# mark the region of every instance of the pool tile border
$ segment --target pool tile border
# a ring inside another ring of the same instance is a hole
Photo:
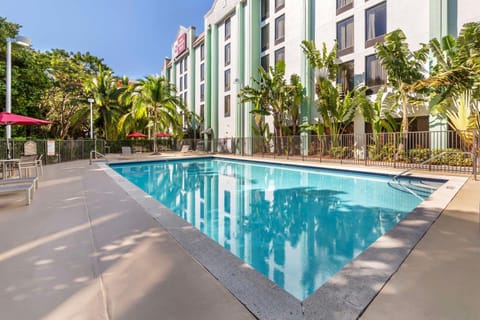
[[[99,167],[119,185],[149,214],[178,241],[181,246],[216,278],[242,303],[259,319],[353,319],[358,318],[404,261],[415,246],[464,184],[468,178],[455,176],[438,176],[427,174],[415,174],[415,177],[448,180],[427,199],[392,229],[381,237],[316,291],[302,302],[297,299],[188,223],[176,215],[160,203],[103,163],[98,163]],[[373,168],[361,168],[344,165],[340,167],[313,163],[300,163],[293,161],[280,161],[272,159],[249,159],[230,157],[218,157],[259,162],[297,165],[307,167],[393,175],[395,172]],[[171,160],[179,158],[166,158],[157,161]]]

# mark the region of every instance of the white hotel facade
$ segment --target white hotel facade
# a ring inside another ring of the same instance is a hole
[[[339,57],[344,64],[349,85],[365,82],[374,91],[384,78],[376,62],[373,45],[387,32],[400,28],[404,30],[414,50],[421,42],[450,33],[455,35],[465,22],[480,20],[480,9],[475,0],[317,0],[216,0],[205,17],[205,32],[197,35],[194,27],[179,27],[175,42],[172,48],[172,59],[166,59],[163,72],[177,88],[178,92],[190,110],[202,116],[205,129],[211,128],[213,138],[248,137],[253,136],[249,105],[241,106],[237,95],[242,86],[251,85],[259,65],[268,66],[284,58],[288,78],[293,73],[300,75],[308,96],[313,97],[313,75],[300,46],[303,39],[314,40],[319,48],[322,41],[331,46],[336,38],[340,44]],[[262,219],[254,214],[261,210],[261,218],[277,217],[273,214],[266,214],[271,208],[284,207],[285,195],[281,188],[276,189],[272,177],[275,173],[273,168],[262,178],[253,168],[239,168],[229,164],[224,166],[218,175],[202,175],[198,188],[179,193],[182,217],[187,219],[199,230],[211,234],[213,239],[247,263],[260,266],[259,271],[282,287],[294,291],[301,290],[297,282],[318,267],[318,262],[311,259],[314,251],[319,258],[338,249],[335,242],[320,240],[340,234],[348,239],[349,246],[343,250],[357,252],[354,237],[340,220],[332,222],[333,228],[319,228],[314,238],[312,230],[304,230],[294,244],[283,236],[284,230],[269,233],[269,239],[252,229],[241,237],[239,231],[247,225],[249,219]],[[356,204],[365,201],[365,206],[371,206],[370,190],[346,184],[343,189],[354,188],[357,192]],[[430,129],[427,110],[418,110],[417,130]],[[315,109],[310,100],[302,109],[302,120],[315,121]],[[249,188],[243,192],[244,181],[255,181],[260,179],[268,188]],[[363,133],[366,127],[362,118],[356,117],[354,132]],[[316,202],[314,198],[300,201],[305,210],[319,210],[312,206]],[[305,173],[298,182],[298,188],[309,186],[309,177]],[[250,198],[265,204],[262,208],[250,206]],[[336,204],[327,200],[321,201],[326,208]],[[314,228],[314,220],[307,222],[306,228]],[[317,279],[313,287],[319,287],[323,280]],[[269,244],[275,242],[275,250],[270,249]],[[256,247],[257,243],[267,243],[264,247]]]
[[[338,57],[341,62],[339,81],[348,86],[364,83],[371,88],[372,95],[387,80],[376,59],[374,46],[387,33],[399,28],[404,31],[412,50],[418,49],[420,43],[426,43],[433,37],[439,38],[448,34],[457,35],[465,22],[480,21],[480,7],[477,0],[256,0],[215,0],[211,8],[204,16],[204,32],[197,35],[195,27],[179,27],[172,49],[172,58],[166,58],[162,72],[176,87],[179,95],[190,110],[201,116],[204,129],[210,129],[211,138],[249,137],[253,135],[252,129],[251,106],[239,104],[238,93],[243,86],[251,85],[260,65],[264,67],[273,66],[279,60],[285,60],[287,80],[291,74],[298,74],[310,100],[305,102],[301,111],[301,121],[315,122],[314,87],[314,77],[301,48],[302,40],[314,40],[319,48],[324,41],[330,49],[336,39],[338,43]],[[426,109],[417,109],[414,115],[413,131],[439,130],[445,127],[434,127]],[[354,133],[364,133],[366,129],[364,120],[358,114],[354,123]]]

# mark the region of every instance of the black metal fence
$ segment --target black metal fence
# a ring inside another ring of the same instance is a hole
[[[308,135],[264,138],[260,137],[208,139],[185,139],[180,141],[172,138],[161,138],[157,140],[158,151],[180,151],[183,145],[188,145],[191,150],[204,151],[219,154],[228,154],[242,156],[319,162],[329,162],[400,168],[411,168],[443,152],[447,153],[424,165],[423,169],[442,171],[466,173],[473,172],[474,166],[479,167],[478,159],[480,142],[479,130],[460,133],[448,131],[409,132],[405,135],[401,133],[361,134],[347,134],[335,136],[326,136]],[[148,139],[135,139],[112,141],[86,139],[82,140],[36,140],[37,154],[44,154],[44,164],[84,159],[88,159],[92,150],[102,153],[120,153],[123,146],[130,146],[134,152],[153,152],[153,141]],[[25,141],[10,141],[11,158],[17,158],[23,154]],[[7,158],[7,145],[4,139],[0,144],[0,158]]]
[[[190,145],[192,150],[204,150],[221,154],[231,154],[256,157],[306,161],[329,162],[400,168],[408,168],[417,167],[423,162],[442,153],[443,155],[420,167],[427,170],[467,173],[473,172],[474,166],[479,167],[478,159],[480,142],[479,130],[460,133],[453,131],[427,131],[429,132],[390,133],[372,134],[347,134],[335,136],[326,135],[322,136],[311,135],[265,138],[261,137],[245,138],[226,138],[206,141],[190,140],[183,142]]]
[[[101,153],[108,151],[108,147],[104,140],[94,139],[96,140],[35,140],[36,146],[36,154],[39,155],[43,154],[42,160],[44,165],[48,164],[85,159],[89,159],[89,157],[91,150],[96,150]],[[10,152],[8,152],[7,143],[5,139],[0,142],[0,158],[5,159],[9,157],[12,158],[18,158],[24,154],[24,148],[26,141],[10,140]]]

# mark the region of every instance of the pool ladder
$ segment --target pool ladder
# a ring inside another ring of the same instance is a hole
[[[108,161],[108,160],[104,154],[100,153],[95,150],[92,150],[90,153],[90,157],[89,164],[91,165],[93,161],[98,159],[103,158],[107,163]]]

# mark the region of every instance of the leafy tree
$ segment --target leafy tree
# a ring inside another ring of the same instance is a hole
[[[308,60],[311,67],[315,69],[317,76],[316,81],[319,77],[328,79],[332,82],[336,81],[338,69],[337,58],[337,48],[336,41],[329,52],[325,43],[322,44],[322,50],[321,52],[317,49],[314,41],[308,41],[304,40],[301,45],[304,53]]]
[[[419,97],[413,86],[416,82],[424,78],[425,70],[425,66],[428,58],[429,50],[428,46],[423,43],[417,51],[411,51],[407,42],[403,30],[397,29],[385,35],[385,41],[380,43],[375,46],[378,59],[388,75],[388,84],[396,96],[397,105],[401,107],[402,113],[402,126],[403,138],[405,139],[408,132],[408,106],[419,102]]]
[[[391,100],[391,95],[385,94],[385,88],[383,85],[378,91],[374,100],[371,101],[367,99],[367,103],[363,103],[361,106],[361,112],[363,117],[367,123],[371,124],[373,134],[373,138],[374,142],[378,148],[379,136],[384,130],[388,132],[392,132],[397,129],[397,125],[392,115],[392,111],[393,104]]]
[[[89,105],[87,101],[87,95],[83,83],[85,79],[94,75],[97,71],[102,60],[92,56],[88,53],[84,54],[78,53],[70,53],[60,49],[54,49],[43,54],[48,63],[46,70],[51,82],[51,87],[44,91],[40,104],[41,108],[45,111],[48,119],[53,122],[52,131],[56,137],[62,138],[84,136],[89,130]]]
[[[46,73],[44,71],[46,67],[46,62],[41,54],[29,48],[22,47],[12,43],[11,58],[12,63],[11,67],[11,90],[12,112],[35,117],[44,117],[38,107],[43,91],[51,85]],[[4,18],[0,17],[0,106],[5,111],[5,94],[6,90],[5,85],[6,81],[5,77],[6,73],[6,38],[15,38],[18,34],[21,26],[8,21]],[[38,135],[46,135],[43,133],[44,127],[36,127],[12,126],[12,136],[25,135],[26,131]]]
[[[290,78],[290,83],[287,89],[288,93],[286,99],[286,113],[285,117],[286,123],[284,124],[289,135],[297,136],[299,133],[299,129],[300,115],[301,105],[304,98],[304,89],[299,76],[293,73]]]
[[[262,117],[268,115],[272,116],[274,129],[275,143],[275,150],[280,154],[283,149],[283,138],[285,133],[288,132],[288,123],[294,121],[294,125],[295,131],[298,124],[298,117],[301,100],[303,96],[303,89],[299,80],[298,76],[292,76],[293,84],[287,84],[285,78],[285,62],[279,61],[275,67],[270,67],[268,72],[261,67],[258,70],[260,75],[259,80],[254,79],[255,85],[252,87],[247,86],[241,90],[240,96],[242,102],[252,102],[254,106],[252,114]],[[259,117],[255,117],[257,128],[260,133],[266,134],[265,127]]]
[[[340,87],[336,86],[336,82],[338,67],[336,56],[337,50],[335,44],[329,52],[325,43],[323,43],[321,52],[317,49],[314,42],[308,41],[303,41],[302,46],[303,50],[310,64],[316,70],[316,78],[315,91],[317,98],[316,104],[319,116],[319,120],[317,124],[310,126],[307,128],[315,130],[318,136],[329,134],[332,138],[332,146],[337,146],[339,142],[339,135],[343,134],[353,121],[357,108],[367,108],[369,102],[365,94],[366,88],[362,86],[358,86],[351,91],[344,92]]]
[[[439,40],[435,38],[429,42],[429,47],[433,57],[433,64],[430,74],[427,78],[416,81],[413,86],[414,90],[423,90],[428,89],[430,93],[430,99],[433,112],[448,119],[449,124],[453,127],[461,139],[469,146],[471,137],[464,131],[479,128],[477,119],[480,119],[478,107],[478,100],[480,96],[480,23],[472,22],[464,25],[461,30],[457,39],[450,35],[446,36]]]
[[[445,111],[447,117],[450,124],[455,130],[457,134],[463,142],[466,150],[470,150],[473,144],[473,130],[480,129],[480,120],[478,104],[478,100],[472,99],[472,92],[468,90],[458,94],[454,95],[452,99],[453,107],[449,108]]]

